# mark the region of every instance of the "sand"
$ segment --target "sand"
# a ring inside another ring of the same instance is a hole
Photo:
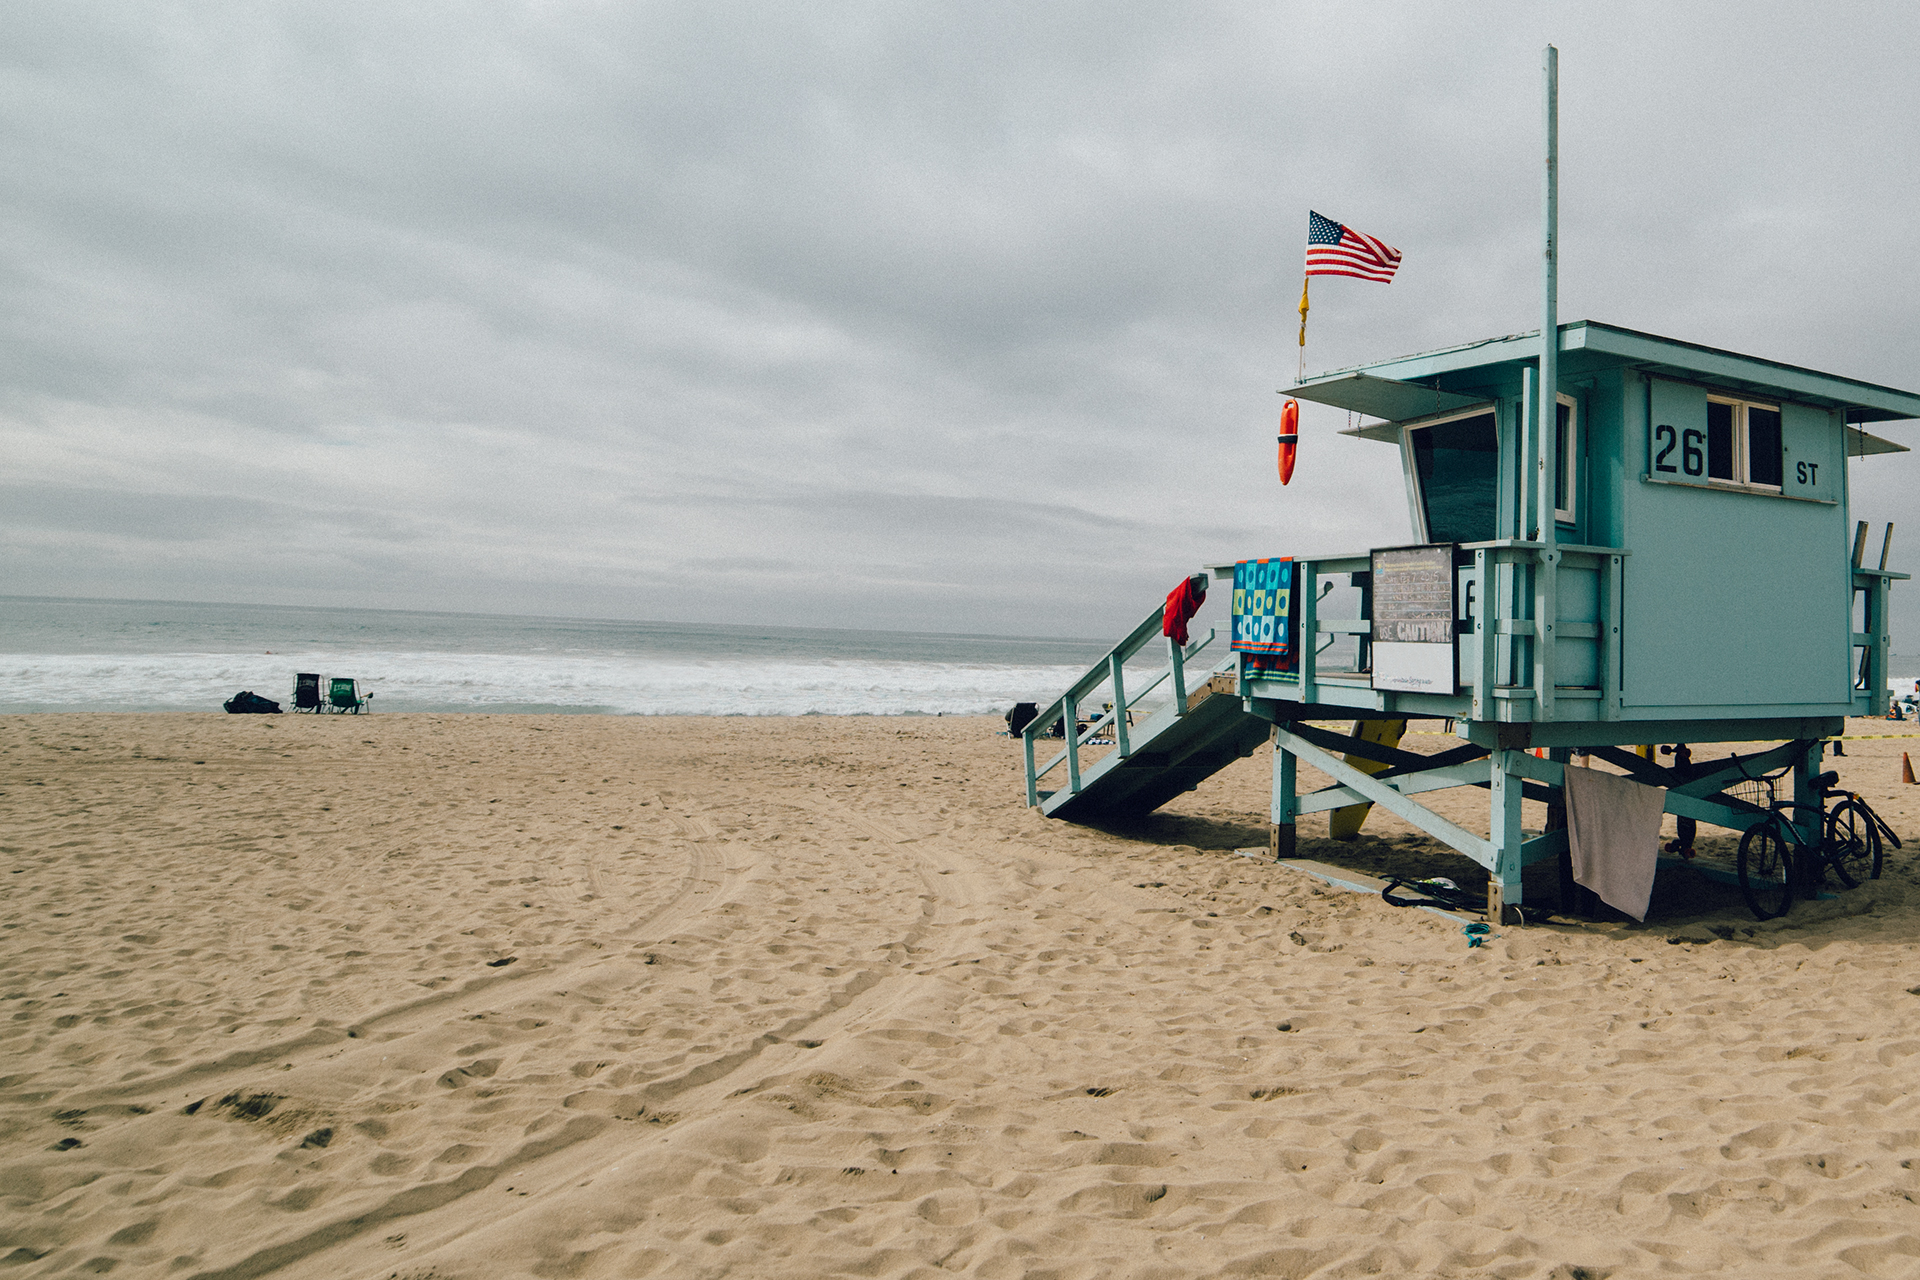
[[[1884,880],[1764,926],[1697,884],[1658,897],[1650,922],[1512,927],[1473,950],[1455,922],[1339,890],[1232,850],[1266,843],[1264,751],[1133,829],[1103,832],[1046,821],[1021,805],[1017,748],[984,719],[664,719],[587,717],[50,715],[0,718],[0,998],[0,1260],[7,1274],[213,1277],[1200,1276],[1911,1276],[1920,1273],[1920,900],[1911,853],[1892,854]],[[1920,790],[1895,781],[1910,740],[1850,742],[1843,774],[1906,833],[1920,834]],[[1423,842],[1400,838],[1333,847],[1304,824],[1301,854],[1357,866],[1444,865]],[[1370,833],[1407,835],[1376,813]]]

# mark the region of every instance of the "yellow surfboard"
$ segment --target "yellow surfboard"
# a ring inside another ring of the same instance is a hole
[[[1350,734],[1364,742],[1397,748],[1405,731],[1407,721],[1403,719],[1357,721]],[[1358,835],[1372,806],[1371,801],[1333,809],[1329,815],[1329,836],[1335,839],[1350,839]],[[1385,771],[1389,765],[1348,754],[1344,757],[1345,763],[1370,776]]]

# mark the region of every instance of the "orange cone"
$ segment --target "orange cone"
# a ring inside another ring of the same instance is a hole
[[[1901,783],[1906,784],[1914,784],[1916,780],[1910,758],[1908,753],[1903,752],[1902,761],[1902,774]]]

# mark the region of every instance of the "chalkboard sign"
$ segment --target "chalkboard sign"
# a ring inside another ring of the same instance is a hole
[[[1373,688],[1452,695],[1457,692],[1455,652],[1455,544],[1450,543],[1377,550],[1371,552]]]

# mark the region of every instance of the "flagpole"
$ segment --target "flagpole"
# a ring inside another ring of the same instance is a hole
[[[1299,348],[1299,363],[1296,384],[1304,381],[1304,349],[1306,338],[1306,325],[1309,308],[1308,287],[1310,283],[1310,277],[1303,277],[1303,290],[1298,310],[1301,318],[1298,342]]]
[[[1544,721],[1556,719],[1556,642],[1551,636],[1557,605],[1557,521],[1554,489],[1559,473],[1557,418],[1558,331],[1557,314],[1558,220],[1558,114],[1557,49],[1549,43],[1543,56],[1545,153],[1543,205],[1542,345],[1540,361],[1537,518],[1539,542],[1545,544],[1534,567],[1534,611],[1536,634],[1532,641],[1534,678],[1533,718]],[[1537,631],[1544,621],[1549,631],[1545,637]],[[1511,869],[1517,881],[1519,867]]]
[[[1543,200],[1543,253],[1541,355],[1539,360],[1538,421],[1533,535],[1538,541],[1554,542],[1553,482],[1556,473],[1557,415],[1557,269],[1558,159],[1557,48],[1548,44],[1543,57],[1545,158]]]

